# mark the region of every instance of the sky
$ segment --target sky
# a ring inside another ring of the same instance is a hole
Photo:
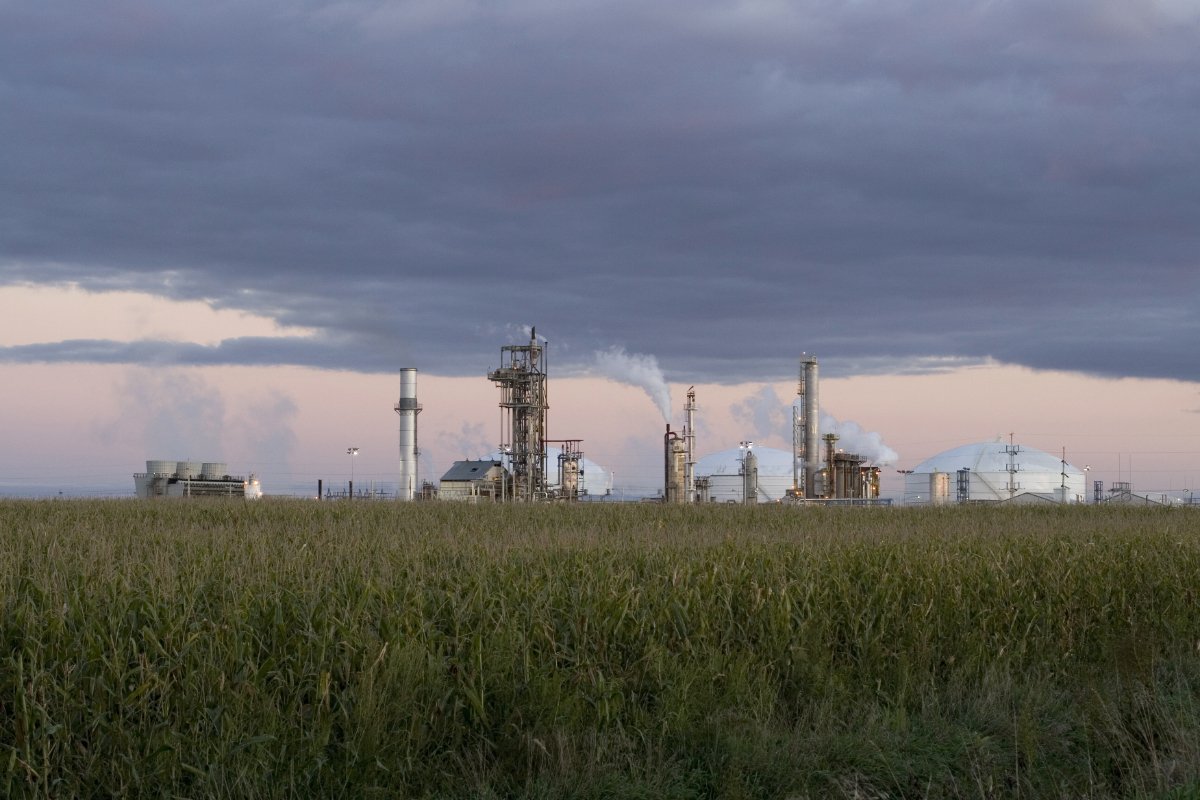
[[[632,492],[653,488],[664,421],[678,425],[683,391],[697,385],[702,451],[752,438],[784,446],[800,353],[820,357],[828,425],[894,454],[897,469],[959,444],[1008,436],[1094,466],[1095,476],[1158,489],[1190,488],[1200,473],[1200,52],[1200,7],[1189,0],[1032,0],[543,2],[247,0],[205,3],[0,0],[0,412],[0,492],[123,486],[148,458],[221,460],[289,490],[327,479],[395,480],[397,369],[419,368],[425,477],[498,443],[498,391],[485,380],[503,345],[524,341],[531,325],[550,343],[551,436],[575,439]]]

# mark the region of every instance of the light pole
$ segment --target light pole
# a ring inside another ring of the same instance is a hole
[[[359,447],[347,447],[347,453],[350,458],[351,473],[349,487],[349,499],[353,499],[354,466],[354,458],[359,452]]]
[[[903,486],[901,494],[902,500],[902,505],[908,505],[908,500],[907,492],[908,486],[908,476],[913,474],[914,470],[910,469],[897,469],[896,472],[902,475]]]

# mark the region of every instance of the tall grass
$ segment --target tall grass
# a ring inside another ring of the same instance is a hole
[[[1200,513],[1092,508],[927,510],[401,505],[374,503],[43,502],[0,503],[0,796],[450,797],[1177,797],[1200,786]]]

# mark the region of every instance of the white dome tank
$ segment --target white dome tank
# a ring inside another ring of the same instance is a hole
[[[1085,502],[1085,473],[1068,463],[1064,465],[1060,457],[1035,448],[1017,444],[1015,453],[1009,456],[1009,444],[993,441],[965,445],[945,451],[920,463],[906,476],[904,503],[911,505],[925,505],[931,503],[931,489],[945,480],[948,484],[948,500],[953,503],[959,499],[961,486],[968,491],[965,499],[971,502],[1002,501],[1027,493],[1052,497],[1061,502],[1065,482],[1066,502]],[[945,479],[933,476],[944,473]],[[939,501],[935,492],[934,503]]]
[[[709,478],[708,498],[710,502],[729,503],[743,503],[743,480],[741,474],[741,459],[743,452],[741,448],[732,448],[703,456],[697,462],[695,468],[696,479]],[[782,499],[793,484],[792,452],[757,446],[752,449],[757,460],[758,480],[758,491],[757,502],[774,502]]]

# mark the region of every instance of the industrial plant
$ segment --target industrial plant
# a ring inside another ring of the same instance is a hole
[[[862,456],[838,449],[836,435],[819,436],[818,359],[806,354],[801,361],[793,423],[793,450],[782,469],[779,451],[755,450],[753,443],[743,442],[741,448],[698,461],[696,446],[696,394],[693,386],[688,389],[682,431],[674,431],[668,423],[663,438],[663,481],[660,500],[669,504],[722,502],[749,503],[761,502],[887,504],[879,495],[879,468]],[[582,439],[548,439],[548,371],[545,345],[532,328],[528,343],[502,346],[500,365],[486,376],[501,390],[501,449],[492,459],[456,461],[442,477],[435,494],[440,500],[516,502],[575,501],[587,497]],[[415,445],[415,413],[411,429],[401,422],[401,484],[409,477],[404,464]],[[402,379],[402,397],[396,409],[415,406],[415,376]],[[550,474],[549,453],[555,452],[556,472]]]
[[[548,375],[546,345],[531,328],[528,342],[502,345],[499,366],[486,376],[500,391],[499,407],[501,412],[499,451],[488,457],[454,462],[437,484],[420,480],[416,468],[420,451],[416,445],[416,418],[422,409],[416,398],[416,368],[401,368],[401,393],[395,409],[400,418],[400,476],[396,500],[431,499],[496,503],[531,503],[593,499],[597,496],[588,474],[605,476],[583,457],[582,439],[548,439]],[[666,504],[754,503],[885,505],[891,501],[880,497],[880,468],[863,456],[839,449],[836,434],[820,435],[820,390],[817,357],[805,353],[800,361],[796,403],[792,405],[792,452],[765,449],[745,440],[739,447],[699,458],[696,449],[696,390],[689,386],[682,431],[674,431],[668,422],[662,441],[662,483],[660,500]],[[611,475],[606,482],[601,498],[612,490]]]
[[[549,439],[548,434],[548,388],[547,347],[533,328],[528,342],[501,346],[500,364],[486,375],[500,390],[501,425],[499,451],[488,458],[457,461],[444,473],[436,487],[430,482],[420,483],[417,475],[416,420],[421,407],[416,398],[416,369],[401,369],[401,398],[394,408],[400,416],[400,478],[397,499],[432,498],[470,502],[537,502],[590,500],[586,474],[604,474],[594,464],[589,471],[580,439]],[[675,432],[668,423],[663,438],[663,479],[660,500],[667,504],[787,502],[793,504],[886,504],[891,501],[880,498],[879,468],[863,456],[838,449],[836,435],[819,436],[819,361],[807,353],[801,358],[796,402],[793,406],[793,452],[755,448],[752,442],[699,460],[696,445],[696,391],[690,386],[686,396],[683,430]]]
[[[667,503],[699,503],[716,502],[753,504],[761,502],[786,502],[792,504],[889,504],[890,500],[880,498],[880,469],[863,456],[837,449],[837,435],[819,436],[819,366],[815,356],[804,354],[801,358],[796,402],[792,407],[792,431],[793,445],[791,453],[756,446],[750,441],[742,441],[738,448],[723,451],[695,461],[695,427],[696,397],[693,387],[688,390],[683,433],[676,433],[667,426],[663,444],[664,472],[663,501]]]
[[[546,347],[532,328],[528,344],[503,345],[499,367],[489,372],[487,377],[500,388],[502,417],[499,452],[494,459],[456,462],[442,477],[436,494],[439,499],[477,502],[482,500],[523,502],[546,501],[575,501],[586,495],[585,462],[580,439],[548,439],[548,383]],[[547,465],[553,452],[556,468],[552,477]]]
[[[231,475],[226,464],[222,462],[211,462],[147,460],[145,472],[134,474],[136,496],[143,499],[166,497],[216,497],[258,499],[263,495],[259,480],[252,474],[247,477]]]
[[[485,375],[499,390],[501,417],[498,449],[481,457],[454,462],[436,482],[419,474],[418,419],[423,409],[417,394],[417,368],[399,370],[399,396],[393,407],[398,417],[398,476],[395,499],[404,502],[435,500],[466,502],[571,502],[613,499],[613,474],[584,457],[581,438],[548,438],[549,380],[546,340],[531,328],[528,341],[501,346],[499,364]],[[834,420],[833,425],[845,438],[846,448],[836,433],[821,434],[819,364],[814,354],[800,356],[795,400],[791,405],[791,451],[757,445],[751,440],[701,456],[697,448],[697,392],[688,387],[681,431],[667,423],[662,438],[662,477],[656,500],[665,504],[891,505],[892,499],[880,497],[881,463],[892,463],[895,453],[864,440]],[[1166,504],[1168,499],[1135,494],[1129,483],[1115,483],[1108,491],[1096,480],[1088,498],[1086,467],[1079,469],[1060,457],[1017,443],[1012,436],[1007,443],[985,442],[960,446],[934,456],[903,472],[903,505],[934,505],[994,503],[1085,503]],[[258,479],[230,475],[224,462],[146,461],[146,472],[134,474],[137,497],[262,497]],[[359,450],[351,447],[351,478],[347,491],[322,495],[322,481],[318,481],[317,499],[378,499],[392,495],[377,488],[356,494],[353,483],[353,457]],[[659,396],[660,406],[668,415],[669,397]]]

